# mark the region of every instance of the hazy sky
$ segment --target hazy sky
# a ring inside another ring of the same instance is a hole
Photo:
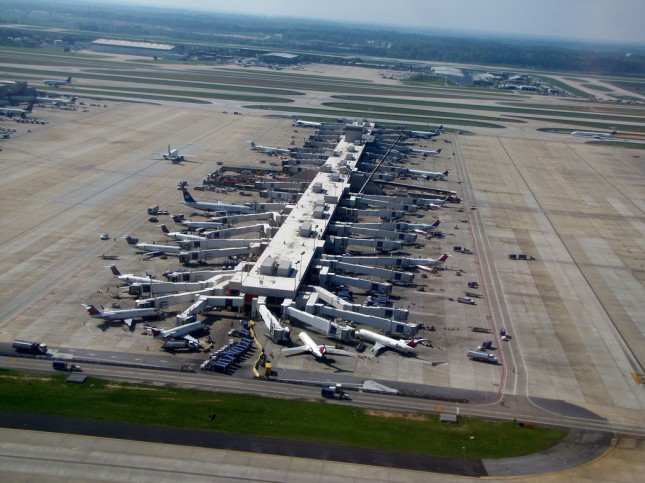
[[[645,44],[645,0],[114,0],[118,3],[140,4],[208,10],[215,12],[267,15],[334,20],[357,20],[394,26],[428,27],[553,37],[633,42]],[[103,3],[107,0],[93,0]]]

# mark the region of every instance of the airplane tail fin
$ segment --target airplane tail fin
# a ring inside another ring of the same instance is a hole
[[[70,84],[71,84],[72,80],[72,76],[70,74],[66,80],[67,83]]]
[[[442,174],[445,176],[448,176],[450,172],[450,170],[449,169],[445,170]]]
[[[136,238],[131,237],[130,235],[126,235],[125,238],[129,245],[135,245],[138,243],[138,239]]]
[[[614,135],[618,133],[618,131],[614,130],[609,134]]]
[[[114,276],[121,276],[121,274],[116,265],[112,264],[108,266],[111,270]]]
[[[437,260],[440,262],[445,262],[450,255],[449,253],[445,253]]]
[[[441,133],[443,132],[443,125],[441,125],[437,128],[436,132]]]
[[[435,228],[439,226],[441,222],[440,218],[439,220],[438,218],[435,222],[433,222],[431,226]]]
[[[419,343],[426,340],[427,339],[418,338],[420,339],[414,339],[407,341],[406,345],[407,345],[410,347],[415,348],[418,344]]]
[[[30,102],[28,106],[25,110],[26,113],[31,113],[33,111],[34,101]]]
[[[82,304],[86,309],[91,316],[93,316],[101,313],[94,305],[90,305]]]
[[[190,203],[195,203],[196,201],[188,191],[189,190],[184,189],[183,192],[184,201]]]
[[[442,150],[440,147],[437,151],[437,154],[440,154]]]
[[[170,233],[170,232],[166,226],[165,224],[161,224],[160,227],[163,233],[167,234]]]
[[[70,99],[70,103],[72,104],[76,104],[75,103],[78,98],[79,97],[73,97]]]
[[[173,221],[177,224],[184,224],[183,220],[178,216],[177,215],[173,215]]]

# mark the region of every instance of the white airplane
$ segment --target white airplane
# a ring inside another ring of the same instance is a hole
[[[431,266],[435,266],[442,265],[447,259],[450,255],[451,254],[445,253],[441,256],[441,257],[435,260],[430,259],[425,265],[417,265],[415,266],[421,270],[428,271],[432,271]]]
[[[170,232],[168,228],[167,228],[165,224],[161,224],[160,227],[163,233],[167,236],[180,241],[202,241],[207,239],[201,236],[196,235],[192,235],[180,232]]]
[[[183,190],[184,204],[185,204],[195,209],[206,211],[222,212],[227,213],[255,213],[254,209],[245,205],[226,204],[219,202],[197,202],[188,191],[189,190]]]
[[[388,348],[405,353],[410,353],[414,352],[416,345],[420,342],[426,339],[397,340],[365,329],[360,329],[355,332],[355,336],[361,339],[373,343],[374,345],[371,351],[377,354],[383,349]]]
[[[440,180],[444,180],[446,176],[450,174],[451,170],[446,170],[443,172],[427,172],[422,176],[424,176],[426,180],[431,180],[435,181]],[[437,202],[435,204],[439,202],[437,200]]]
[[[146,327],[146,330],[149,330],[156,339],[185,339],[198,344],[198,340],[190,335],[191,332],[195,332],[206,329],[206,326],[201,322],[193,322],[170,329],[162,330],[155,327]]]
[[[272,147],[268,146],[256,145],[254,141],[249,141],[251,145],[251,149],[260,152],[267,154],[280,154],[291,155],[291,150],[284,148]]]
[[[70,99],[55,98],[41,97],[36,97],[34,101],[41,103],[50,103],[56,106],[61,105],[67,105],[74,104],[79,97],[73,97]]]
[[[154,308],[131,309],[121,310],[106,310],[100,311],[93,305],[81,304],[85,307],[92,318],[98,318],[106,320],[119,320],[124,322],[129,327],[131,327],[134,318],[158,317],[161,314]]]
[[[580,131],[575,131],[571,133],[572,136],[577,137],[590,137],[598,139],[604,139],[612,137],[619,132],[615,130],[608,133],[606,132]]]
[[[138,243],[138,239],[132,237],[127,234],[124,238],[127,240],[128,244],[143,252],[147,252],[150,256],[159,255],[167,253],[175,253],[177,254],[182,251],[181,247],[175,246],[162,245],[154,244],[142,243]]]
[[[409,134],[414,137],[419,138],[424,138],[428,139],[441,135],[443,132],[443,125],[440,125],[436,130],[430,131],[409,131]]]
[[[183,155],[179,155],[178,149],[176,148],[171,150],[169,144],[168,147],[168,152],[162,155],[164,159],[172,161],[173,163],[178,162],[185,161],[185,157]]]
[[[190,229],[221,229],[227,226],[226,224],[218,222],[207,222],[184,220],[178,216],[174,214],[173,219],[175,223],[186,227]]]
[[[66,85],[70,85],[72,82],[72,76],[70,76],[65,80],[59,80],[47,79],[42,82],[46,85],[58,88],[58,87]]]
[[[319,122],[315,122],[299,120],[298,121],[297,117],[294,121],[293,125],[296,126],[306,127],[319,128],[323,125]]]
[[[25,108],[10,108],[4,107],[0,108],[0,114],[5,115],[11,117],[15,115],[25,118],[27,114],[32,113],[33,109],[33,101]]]
[[[114,264],[112,264],[107,266],[107,268],[110,268],[115,278],[130,284],[133,283],[146,283],[163,282],[162,280],[154,279],[150,276],[146,277],[136,276],[132,274],[122,274]]]
[[[348,351],[324,345],[318,345],[313,340],[305,331],[299,333],[298,339],[304,344],[296,347],[282,349],[282,353],[287,355],[291,354],[308,353],[312,354],[316,359],[325,359],[327,354],[337,355],[352,356]]]
[[[421,154],[425,157],[426,156],[436,156],[440,154],[442,150],[441,148],[437,150],[412,149],[409,150],[414,153]]]

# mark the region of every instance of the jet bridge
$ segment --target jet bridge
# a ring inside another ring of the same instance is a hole
[[[348,246],[357,246],[373,248],[379,251],[385,251],[400,250],[402,247],[402,243],[398,241],[383,240],[365,239],[332,236],[328,237],[326,245],[334,252],[339,253],[346,251]]]
[[[324,306],[321,304],[319,308],[319,314],[325,315],[329,317],[340,318],[340,319],[369,326],[389,332],[404,334],[410,336],[415,336],[418,332],[419,328],[419,324],[401,322],[397,322],[392,319],[388,319],[360,313],[348,311],[329,306]]]
[[[405,212],[397,210],[389,210],[385,209],[377,210],[357,209],[344,207],[338,207],[337,211],[339,215],[355,221],[361,216],[368,217],[377,217],[385,219],[396,219],[405,217]]]
[[[410,203],[403,203],[393,199],[377,199],[361,196],[351,196],[348,198],[344,198],[342,201],[343,205],[350,207],[377,206],[390,210],[406,211],[412,213],[417,212],[417,206]]]
[[[392,284],[385,282],[376,282],[369,280],[339,275],[334,273],[330,273],[329,267],[321,267],[320,271],[318,275],[319,279],[319,286],[328,287],[335,285],[347,285],[359,288],[369,292],[376,292],[382,294],[390,294],[392,291]]]
[[[282,221],[282,216],[280,213],[273,211],[266,211],[264,212],[247,214],[233,215],[212,218],[212,221],[228,225],[235,225],[243,222],[252,221],[266,221],[278,224]]]
[[[437,260],[433,259],[423,259],[404,257],[371,256],[355,256],[343,255],[334,257],[328,256],[326,258],[338,260],[342,262],[373,266],[382,265],[396,267],[407,267],[421,265],[431,265]]]
[[[359,228],[365,228],[385,230],[398,232],[399,231],[406,231],[410,230],[419,229],[426,230],[436,228],[431,224],[419,224],[403,222],[382,222],[378,223],[353,223],[352,226]]]
[[[276,318],[266,306],[266,296],[260,296],[253,300],[255,312],[259,313],[269,331],[269,335],[272,340],[277,343],[285,343],[290,341],[290,328],[281,326]]]
[[[206,237],[210,239],[216,239],[227,238],[252,233],[257,233],[264,237],[271,233],[271,226],[267,224],[256,224],[254,225],[249,225],[230,228],[221,230],[209,231]]]
[[[380,229],[368,228],[351,224],[331,223],[328,229],[330,232],[340,236],[355,235],[364,235],[374,239],[378,239],[380,238],[392,240],[398,240],[407,243],[411,243],[416,242],[417,236],[415,233],[402,233]]]
[[[187,264],[193,261],[200,262],[204,262],[210,259],[226,258],[230,256],[236,256],[252,254],[256,255],[260,253],[262,244],[253,244],[248,247],[239,247],[216,249],[200,250],[196,251],[182,252],[179,253],[179,259],[181,263]]]
[[[300,310],[292,306],[286,306],[284,309],[284,314],[305,324],[314,327],[328,336],[335,339],[348,342],[353,340],[354,330],[351,326],[341,326],[336,323],[329,320]]]
[[[318,298],[328,305],[342,310],[346,312],[355,312],[377,317],[391,319],[399,321],[404,321],[408,319],[409,311],[403,308],[382,307],[353,304],[342,299],[331,292],[319,286],[312,286],[313,291],[309,296],[306,306],[306,312],[315,312],[316,308],[320,306],[317,302]]]
[[[269,238],[253,239],[232,239],[228,238],[226,239],[216,239],[194,240],[190,240],[180,241],[179,244],[183,250],[187,251],[206,250],[221,248],[248,247],[253,244],[269,243]]]
[[[361,274],[375,276],[394,281],[405,283],[411,283],[414,279],[414,274],[410,272],[404,272],[356,264],[352,264],[329,258],[319,259],[313,261],[320,266],[326,266],[335,272],[338,270],[349,273],[356,274]]]

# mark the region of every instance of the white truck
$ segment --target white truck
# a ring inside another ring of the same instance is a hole
[[[48,350],[47,344],[37,342],[33,342],[18,340],[14,340],[12,346],[15,350],[22,352],[28,352],[34,354],[46,354]]]
[[[498,364],[498,358],[494,354],[482,351],[470,350],[472,351],[468,351],[467,356],[472,360],[491,363],[492,364]]]

